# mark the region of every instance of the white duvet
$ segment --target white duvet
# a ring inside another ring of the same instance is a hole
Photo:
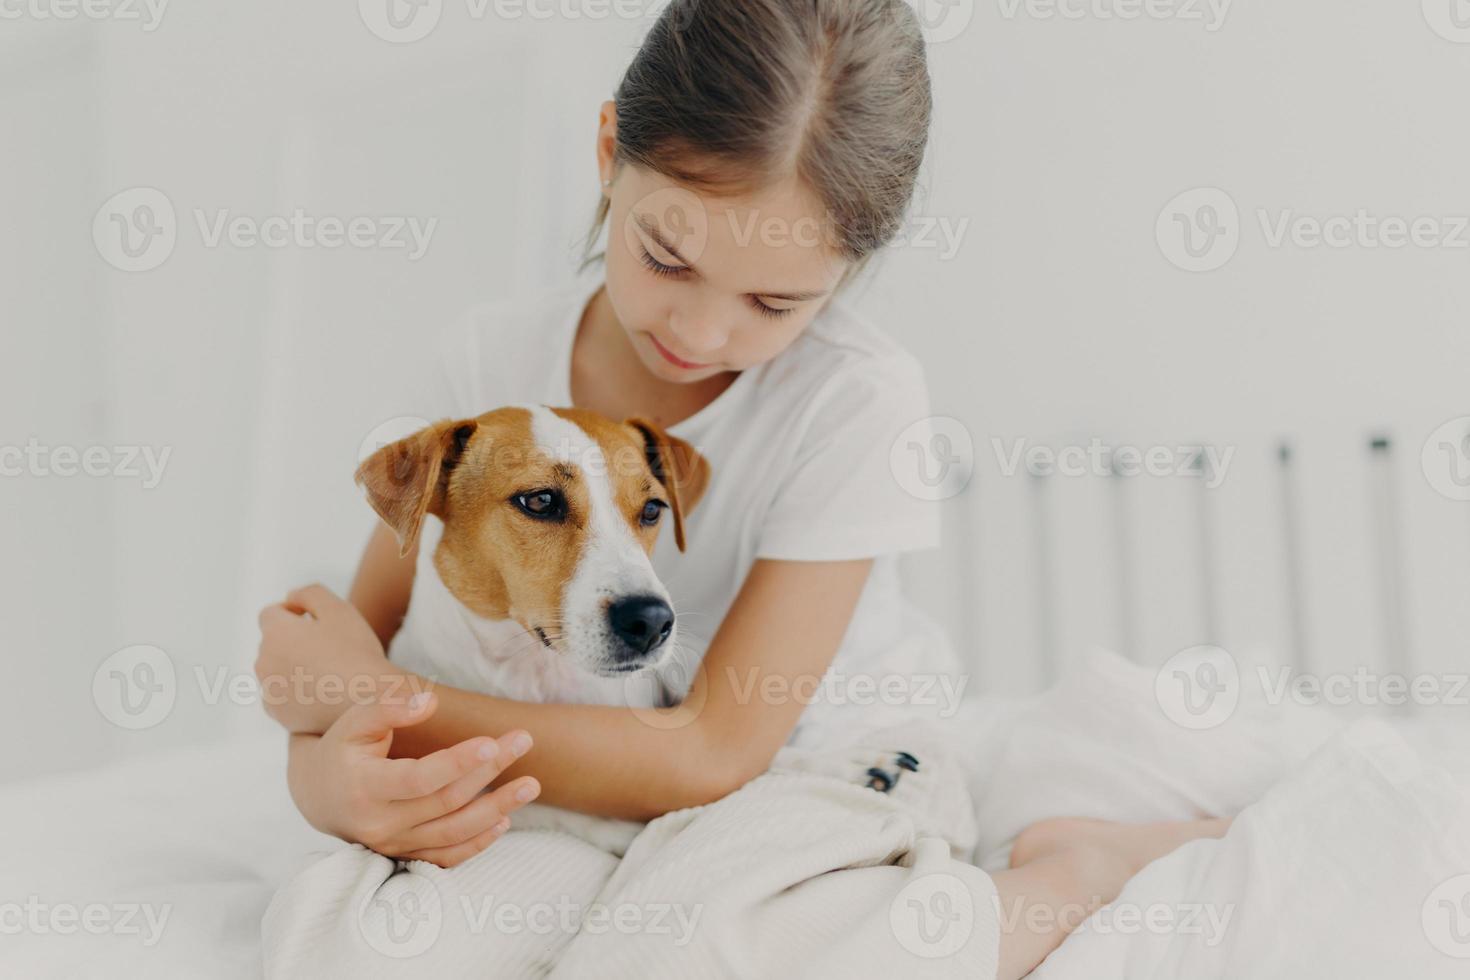
[[[1365,721],[1347,727],[1308,711],[1264,707],[1247,692],[1228,724],[1192,733],[1163,718],[1153,694],[1153,674],[1106,653],[1084,657],[1058,689],[1026,702],[972,702],[950,732],[950,746],[969,762],[975,821],[967,831],[917,812],[866,825],[853,819],[855,855],[889,845],[890,882],[867,889],[883,866],[816,868],[817,843],[796,852],[788,867],[843,900],[830,935],[862,934],[878,953],[900,951],[916,975],[975,976],[983,935],[942,956],[920,956],[892,911],[915,873],[915,843],[930,833],[967,847],[984,867],[1002,866],[1014,832],[1036,819],[1063,813],[1145,821],[1240,811],[1226,839],[1193,843],[1145,869],[1111,905],[1095,913],[1034,975],[1044,978],[1414,977],[1419,980],[1470,976],[1470,769],[1464,720],[1439,712],[1409,723]],[[0,975],[8,977],[258,977],[264,969],[260,924],[277,888],[310,875],[322,851],[342,848],[304,826],[285,794],[282,738],[269,737],[172,753],[112,769],[0,786]],[[723,868],[719,901],[698,902],[705,866],[696,848],[648,855],[620,872],[600,855],[569,862],[588,889],[614,886],[625,895],[678,892],[687,910],[704,903],[703,920],[667,918],[668,924],[720,951],[708,975],[719,975],[731,951],[762,943],[762,956],[797,963],[815,935],[763,915],[799,883],[771,878],[772,860]],[[480,951],[485,932],[455,938],[485,976],[544,975],[571,948],[606,975],[638,976],[641,939],[608,927],[596,942],[574,933],[508,973]],[[826,959],[848,977],[893,970],[892,958],[863,959],[863,946],[842,943],[843,961]],[[405,878],[384,861],[379,881],[363,894],[389,900]],[[871,812],[865,796],[844,790],[817,793],[827,821],[832,800]],[[526,886],[535,889],[538,847],[561,845],[544,839],[524,842]],[[276,953],[302,940],[293,914],[271,935]],[[383,975],[411,975],[414,960],[383,961]],[[854,895],[872,895],[883,907],[848,909]],[[312,951],[330,959],[333,934],[322,934]],[[298,889],[294,901],[342,901]],[[977,902],[985,891],[961,872]],[[999,908],[1001,927],[1022,927]],[[747,852],[781,843],[742,842]],[[929,849],[928,862],[950,859]]]

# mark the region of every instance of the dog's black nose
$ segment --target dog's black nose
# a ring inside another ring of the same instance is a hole
[[[615,601],[609,606],[608,613],[612,629],[622,642],[625,649],[620,659],[629,660],[644,656],[662,644],[670,634],[674,620],[674,613],[668,603],[656,596],[635,596]]]

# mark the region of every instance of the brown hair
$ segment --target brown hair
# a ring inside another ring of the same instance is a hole
[[[854,263],[845,283],[896,233],[910,202],[926,146],[932,105],[924,41],[916,14],[901,0],[672,0],[650,30],[616,90],[617,124],[615,167],[628,162],[700,191],[726,195],[743,194],[795,174],[817,195],[827,211],[828,239],[840,256]],[[587,262],[610,209],[606,197],[600,201],[587,242]]]

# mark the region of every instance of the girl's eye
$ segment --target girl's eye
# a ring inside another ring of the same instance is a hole
[[[644,506],[640,516],[641,522],[644,526],[652,526],[658,524],[662,510],[667,506],[663,501],[655,500],[649,500]]]
[[[645,247],[641,251],[641,263],[654,274],[660,276],[676,278],[689,271],[687,267],[668,265],[659,261],[650,254]]]
[[[530,516],[540,519],[557,519],[565,515],[565,501],[558,492],[551,490],[541,490],[517,495],[513,500],[519,509]]]
[[[755,296],[750,296],[749,301],[752,307],[763,317],[774,319],[782,318],[795,312],[796,307],[784,308],[775,308],[768,305]]]

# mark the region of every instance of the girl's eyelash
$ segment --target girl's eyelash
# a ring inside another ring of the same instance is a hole
[[[642,248],[640,258],[641,262],[649,271],[658,276],[676,278],[687,272],[687,267],[668,265],[659,261],[651,255],[647,249]],[[779,319],[795,312],[795,308],[778,309],[763,303],[758,297],[749,296],[748,301],[758,314],[765,318]]]
[[[750,304],[761,316],[772,319],[778,319],[795,312],[795,308],[784,308],[780,309],[771,307],[761,301],[758,297],[750,296],[748,300]]]
[[[676,277],[688,271],[687,267],[667,265],[656,260],[645,247],[641,252],[641,262],[651,272],[659,276]]]

